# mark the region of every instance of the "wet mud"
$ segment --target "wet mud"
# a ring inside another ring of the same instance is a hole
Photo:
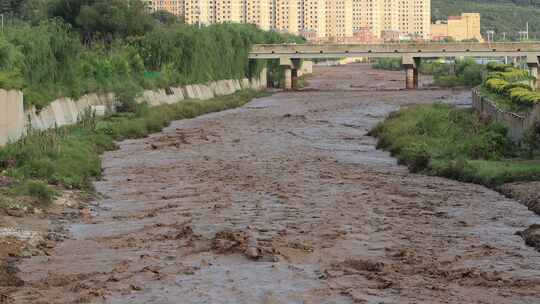
[[[241,108],[176,122],[162,132],[143,139],[122,141],[119,150],[104,154],[104,178],[95,185],[104,198],[92,204],[84,220],[69,226],[69,237],[44,255],[26,259],[10,270],[22,285],[0,287],[0,303],[303,303],[537,303],[540,295],[540,252],[522,242],[522,235],[538,235],[525,229],[538,222],[538,217],[524,206],[482,186],[410,173],[386,153],[375,149],[375,139],[366,135],[370,128],[399,106],[440,101],[464,105],[470,101],[468,92],[443,90],[403,91],[404,75],[399,72],[375,71],[364,65],[348,65],[339,67],[318,67],[310,82],[310,89],[302,92],[284,92],[256,100]]]

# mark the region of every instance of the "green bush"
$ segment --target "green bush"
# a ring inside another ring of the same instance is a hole
[[[376,69],[387,70],[391,70],[395,71],[403,69],[402,68],[402,62],[401,58],[378,58],[372,66],[372,67]]]
[[[485,85],[489,90],[495,93],[499,94],[503,94],[504,92],[505,87],[509,84],[508,81],[502,79],[496,78],[492,78],[487,80],[486,79]]]
[[[535,153],[539,153],[540,151],[540,122],[536,122],[525,134],[525,135],[522,141],[523,144],[526,148],[528,152],[530,157],[532,157]]]
[[[519,69],[514,69],[511,69],[504,72],[492,72],[488,74],[487,79],[491,79],[495,78],[505,80],[509,82],[513,82],[529,80],[530,76],[527,70]]]
[[[530,160],[526,158],[539,153],[531,153],[510,141],[507,136],[508,128],[498,123],[487,122],[477,117],[471,109],[461,109],[442,104],[414,106],[402,109],[388,117],[385,121],[377,125],[370,133],[378,138],[377,147],[388,150],[403,164],[407,165],[411,171],[442,176],[469,182],[481,183],[487,185],[496,185],[506,182],[525,180],[540,180],[540,160]],[[532,149],[537,149],[535,145]]]
[[[434,84],[443,87],[451,87],[462,86],[471,87],[476,86],[482,83],[482,75],[485,68],[483,65],[477,63],[471,59],[465,59],[461,60],[456,60],[454,64],[433,62],[429,63],[422,63],[420,67],[420,72],[434,76]]]
[[[252,45],[258,43],[304,42],[300,37],[259,30],[255,26],[243,24],[217,24],[201,28],[178,23],[166,26],[157,26],[139,35],[130,35],[128,31],[115,40],[109,41],[97,40],[87,44],[86,38],[69,24],[57,19],[43,21],[36,25],[17,24],[0,34],[0,87],[6,89],[22,89],[26,106],[35,106],[39,109],[44,107],[57,98],[63,96],[77,98],[84,94],[96,92],[119,92],[122,105],[143,89],[155,89],[195,83],[203,83],[214,80],[243,78],[260,72],[264,62],[250,63],[248,53]]]
[[[447,76],[451,75],[451,66],[453,65],[443,62],[433,61],[435,62],[422,62],[420,66],[420,73],[426,75],[432,75],[436,77]]]
[[[440,76],[435,78],[434,83],[436,86],[445,87],[456,87],[461,85],[462,83],[458,77],[454,75],[449,75],[447,76]]]
[[[540,93],[538,92],[531,91],[530,89],[519,87],[517,87],[510,90],[509,89],[509,94],[511,101],[521,105],[532,105],[538,103],[540,103]]]
[[[38,180],[26,180],[21,184],[17,186],[13,189],[13,192],[18,195],[23,195],[32,197],[36,199],[40,203],[50,204],[53,200],[56,195],[56,191],[46,183],[42,181]]]
[[[496,62],[489,62],[486,66],[486,67],[489,72],[504,72],[510,69],[513,69],[513,66],[509,64],[503,64]]]
[[[528,71],[501,64],[490,63],[488,66],[488,70],[495,71],[488,74],[486,81],[484,83],[484,87],[489,91],[503,98],[495,98],[500,105],[504,106],[506,104],[510,104],[510,108],[529,108],[536,103],[540,102],[540,93],[535,91],[525,82],[531,79]],[[509,100],[508,103],[505,99]]]

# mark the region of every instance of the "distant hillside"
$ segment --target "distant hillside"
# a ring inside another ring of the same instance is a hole
[[[525,29],[525,23],[529,21],[529,38],[540,40],[540,0],[432,0],[432,20],[444,20],[450,15],[458,15],[463,12],[480,12],[482,17],[482,34],[485,35],[485,30],[494,30],[496,33],[496,39],[502,39],[502,33],[506,31],[508,39],[517,39],[519,36],[518,31]]]

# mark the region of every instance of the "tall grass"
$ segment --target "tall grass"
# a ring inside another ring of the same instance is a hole
[[[76,98],[84,94],[95,92],[118,92],[123,91],[140,92],[144,89],[152,89],[225,79],[237,79],[255,75],[260,71],[264,62],[250,63],[248,53],[254,43],[264,43],[303,42],[299,37],[261,30],[252,25],[238,24],[218,24],[202,28],[178,23],[170,26],[158,26],[143,35],[114,40],[110,44],[97,41],[90,47],[83,46],[81,35],[68,24],[58,19],[49,19],[33,25],[23,23],[11,26],[0,33],[0,88],[9,89],[22,89],[24,93],[25,105],[42,108],[56,98],[64,96]]]
[[[375,69],[388,70],[397,71],[402,69],[402,62],[401,58],[378,58],[372,66]]]
[[[529,151],[511,142],[507,137],[507,128],[499,124],[482,120],[469,109],[461,109],[441,104],[416,106],[400,110],[373,129],[371,133],[378,138],[378,147],[390,151],[403,164],[407,165],[411,171],[442,176],[459,180],[493,186],[509,182],[531,180],[540,180],[540,151],[535,148]],[[533,148],[532,142],[528,144]]]

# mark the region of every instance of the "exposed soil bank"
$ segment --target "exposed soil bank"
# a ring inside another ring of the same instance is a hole
[[[540,215],[540,182],[520,182],[518,183],[511,183],[503,185],[498,189],[500,192],[508,196],[517,200],[525,205],[532,211]]]
[[[403,84],[403,73],[376,71],[361,65],[318,68],[318,75],[309,81],[315,91],[281,93],[254,101],[242,108],[176,122],[162,132],[145,139],[123,141],[120,150],[104,154],[105,179],[95,184],[105,196],[84,222],[70,226],[71,238],[61,243],[46,256],[34,257],[19,265],[17,277],[23,280],[24,286],[1,287],[0,301],[11,303],[359,303],[536,303],[540,290],[540,253],[525,245],[517,232],[538,221],[538,217],[525,207],[487,188],[445,179],[412,174],[385,153],[375,149],[375,139],[366,136],[367,131],[388,113],[403,105],[428,102],[438,99],[460,104],[468,102],[468,93],[443,90],[415,91],[397,91]]]

